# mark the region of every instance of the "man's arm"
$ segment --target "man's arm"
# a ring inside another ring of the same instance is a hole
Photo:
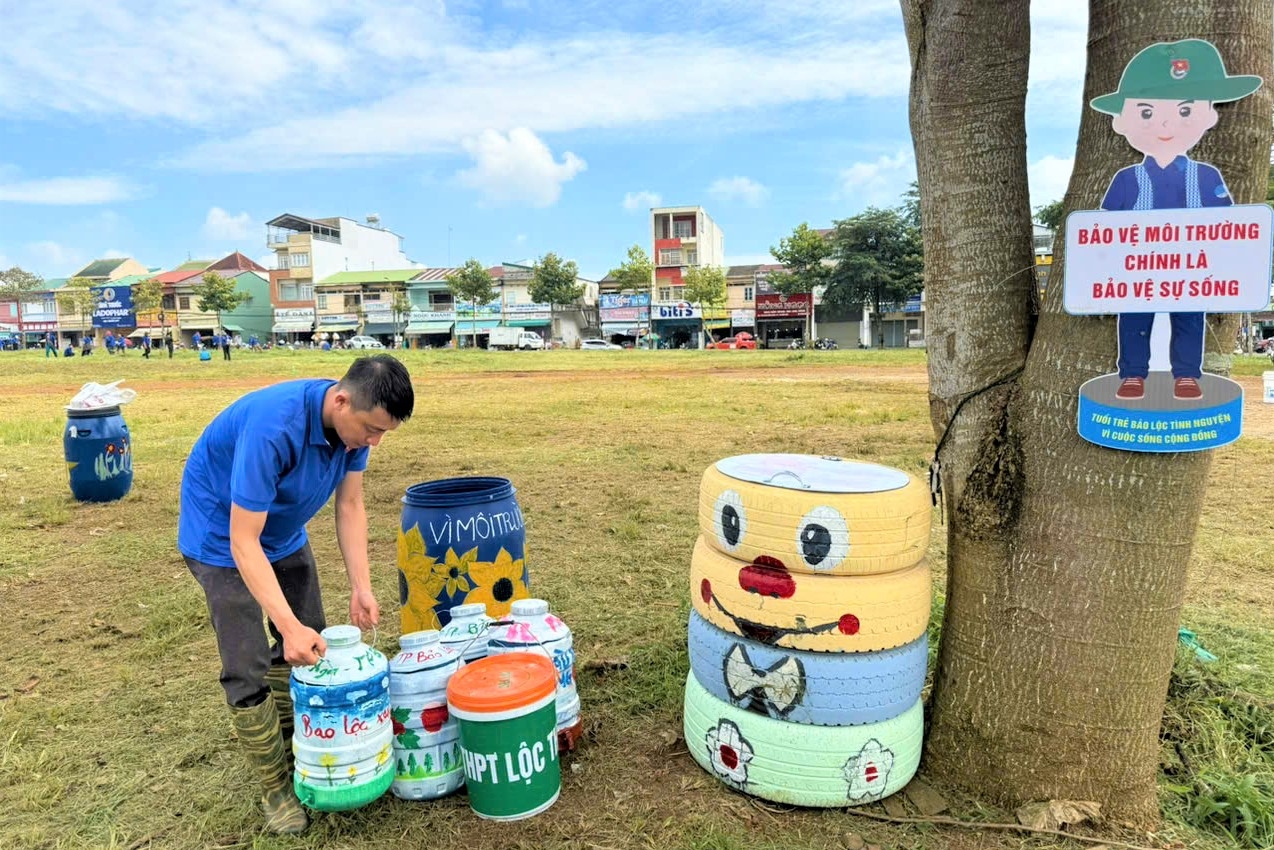
[[[367,551],[367,519],[363,497],[362,472],[347,472],[335,491],[335,515],[338,544],[345,564],[351,587],[350,610],[351,622],[362,628],[370,628],[379,622],[379,608],[371,589],[369,561]]]
[[[232,503],[229,524],[231,554],[246,586],[283,637],[284,658],[291,666],[314,665],[326,651],[325,641],[315,630],[301,623],[290,607],[260,543],[260,538],[268,513],[251,511]]]

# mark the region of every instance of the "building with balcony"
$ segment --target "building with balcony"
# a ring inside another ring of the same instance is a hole
[[[730,322],[729,316],[724,307],[705,316],[701,305],[687,303],[683,296],[685,269],[696,266],[724,266],[724,234],[701,206],[676,206],[651,208],[652,260],[654,264],[654,290],[651,294],[650,317],[653,329],[663,345],[670,347],[698,347],[704,329],[728,329]]]
[[[371,336],[388,345],[404,333],[410,320],[411,310],[406,285],[422,272],[419,268],[376,271],[358,271],[338,272],[323,279],[315,285],[316,332],[320,335],[339,334],[343,337],[358,334]]]

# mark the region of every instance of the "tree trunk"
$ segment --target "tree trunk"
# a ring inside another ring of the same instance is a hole
[[[939,441],[949,529],[946,610],[926,755],[928,770],[1002,804],[1051,798],[1097,800],[1113,818],[1145,826],[1157,820],[1158,736],[1189,562],[1211,457],[1205,452],[1160,455],[1104,450],[1078,438],[1076,426],[1077,390],[1086,379],[1113,371],[1116,357],[1115,319],[1069,316],[1062,311],[1063,255],[1055,255],[1048,296],[1034,329],[1031,221],[1026,181],[1024,103],[1029,45],[1028,0],[902,0],[913,65],[911,115],[922,201],[928,307],[931,416]],[[1129,0],[1093,0],[1090,11],[1089,64],[1083,101],[1116,89],[1124,65],[1139,50],[1156,41],[1198,36],[1218,44],[1230,73],[1269,74],[1274,40],[1268,0],[1217,0],[1211,4],[1147,5]],[[1238,203],[1258,201],[1265,193],[1271,105],[1268,85],[1256,95],[1220,108],[1221,120],[1194,155],[1220,167]],[[1064,204],[1067,210],[1096,208],[1114,171],[1140,158],[1111,128],[1109,119],[1084,106],[1075,168]],[[1205,369],[1226,371],[1235,317],[1210,317]]]

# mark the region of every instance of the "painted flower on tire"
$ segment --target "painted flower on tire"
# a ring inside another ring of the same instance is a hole
[[[486,605],[486,612],[489,617],[498,619],[508,614],[514,600],[529,598],[529,591],[524,580],[525,558],[514,560],[508,551],[501,547],[494,562],[475,562],[470,565],[469,577],[476,586],[468,593],[464,601],[468,603],[482,603]]]
[[[722,779],[728,782],[740,785],[747,784],[747,768],[753,757],[753,750],[751,745],[741,734],[736,724],[726,719],[721,719],[717,726],[706,733],[705,740],[711,765],[715,773]]]
[[[843,767],[843,774],[848,783],[848,800],[857,803],[882,798],[888,782],[888,777],[894,763],[895,757],[891,750],[884,747],[878,740],[873,738],[866,743],[855,756],[851,757]]]

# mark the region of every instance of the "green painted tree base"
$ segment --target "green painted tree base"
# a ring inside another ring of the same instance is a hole
[[[367,805],[382,796],[390,787],[394,778],[392,770],[387,770],[373,781],[352,786],[328,787],[310,785],[302,782],[299,776],[294,776],[294,788],[300,803],[313,810],[327,812],[349,811]]]

